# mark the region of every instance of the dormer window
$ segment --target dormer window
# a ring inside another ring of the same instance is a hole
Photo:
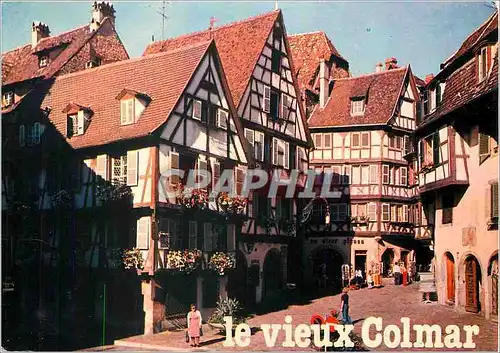
[[[11,91],[4,93],[4,104],[5,106],[9,106],[13,104],[14,102],[14,93]]]
[[[193,100],[192,115],[193,118],[197,120],[202,120],[202,116],[203,106],[202,102],[198,100]]]
[[[91,59],[91,60],[86,63],[86,67],[87,69],[94,68],[100,66],[102,61],[100,57],[96,56]]]
[[[74,136],[79,136],[84,134],[89,125],[92,112],[89,108],[74,103],[70,103],[62,112],[67,114],[67,138],[70,138]]]
[[[485,79],[487,75],[489,70],[488,56],[489,47],[484,47],[480,49],[479,56],[478,55],[479,80],[480,82],[484,80]]]
[[[121,103],[121,124],[124,125],[130,124],[134,123],[134,99],[130,99],[122,100]]]
[[[46,67],[49,61],[49,57],[45,55],[44,56],[40,56],[39,59],[39,67],[41,68]]]
[[[364,113],[365,105],[364,98],[362,97],[358,97],[356,98],[352,98],[351,103],[351,115],[356,116],[363,115]]]

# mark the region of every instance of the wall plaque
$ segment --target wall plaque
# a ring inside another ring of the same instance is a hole
[[[465,246],[475,246],[476,244],[476,229],[477,228],[473,227],[462,228],[462,245]]]

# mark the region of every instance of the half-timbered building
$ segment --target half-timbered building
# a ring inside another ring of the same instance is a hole
[[[214,307],[220,295],[224,295],[227,279],[224,271],[232,267],[236,232],[242,222],[240,212],[222,208],[220,199],[209,195],[224,172],[228,170],[233,180],[246,169],[247,159],[242,127],[235,110],[215,43],[207,41],[161,53],[102,66],[58,77],[52,81],[41,103],[40,122],[42,134],[36,148],[40,151],[41,169],[33,168],[26,162],[6,172],[4,182],[16,184],[14,190],[31,189],[32,202],[29,206],[39,223],[27,230],[22,220],[6,226],[19,239],[37,239],[40,244],[39,255],[24,260],[39,268],[44,284],[32,289],[41,303],[29,303],[27,311],[64,314],[51,321],[58,323],[58,336],[77,332],[98,338],[93,329],[106,317],[109,339],[125,334],[157,332],[177,323],[179,316],[184,319],[190,303],[196,303],[202,311]],[[208,185],[185,193],[181,192],[188,179],[189,170],[195,170],[197,182],[207,170],[212,172]],[[20,150],[34,148],[16,133],[16,140]],[[165,177],[165,171],[182,170],[186,175]],[[24,207],[16,203],[7,203],[7,207]],[[26,185],[17,184],[27,176]],[[86,340],[86,346],[98,343]]]
[[[382,271],[387,273],[395,261],[402,260],[409,266],[414,259],[414,190],[413,166],[404,158],[411,152],[410,139],[416,125],[416,112],[418,93],[410,67],[395,67],[395,59],[390,59],[384,71],[378,64],[376,73],[331,81],[326,62],[321,59],[320,80],[320,98],[308,121],[316,148],[310,153],[310,168],[316,170],[319,182],[331,185],[328,191],[337,191],[339,198],[324,197],[316,199],[305,235],[303,260],[306,267],[306,277],[311,281],[325,275],[331,280],[340,280],[341,264],[347,264],[364,272],[375,271],[383,264]],[[319,184],[317,195],[321,188]]]
[[[423,118],[416,129],[416,139],[418,143],[418,188],[429,224],[433,226],[435,280],[440,303],[462,308],[472,312],[480,312],[490,319],[498,319],[498,109],[498,12],[491,17],[468,37],[457,51],[441,65],[441,71],[427,84],[422,103]]]
[[[307,154],[310,138],[295,76],[282,13],[277,10],[272,12],[229,24],[159,42],[152,43],[145,51],[144,56],[211,38],[216,42],[227,77],[230,90],[237,109],[238,116],[243,126],[247,143],[254,160],[252,167],[266,170],[271,176],[276,170],[282,178],[288,178],[292,169],[307,170]],[[295,238],[297,206],[295,200],[286,198],[279,191],[276,197],[269,198],[265,186],[261,191],[251,192],[248,210],[248,220],[243,226],[238,244],[237,269],[230,281],[231,292],[247,305],[261,301],[263,297],[277,295],[287,280],[288,274],[294,273],[287,264],[289,245]],[[242,175],[237,177],[237,181],[244,179]]]

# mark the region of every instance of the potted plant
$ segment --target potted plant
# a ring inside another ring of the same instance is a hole
[[[209,267],[216,271],[220,275],[224,275],[226,270],[234,268],[236,265],[236,261],[235,257],[233,253],[215,252],[211,257],[209,261]]]
[[[225,324],[224,317],[228,316],[232,317],[233,329],[239,324],[246,322],[246,318],[243,314],[242,307],[239,302],[235,299],[221,296],[216,304],[216,308],[212,315],[209,319],[208,322],[211,327],[218,329],[225,334]]]
[[[226,192],[221,192],[217,200],[219,206],[222,211],[226,213],[243,214],[245,211],[246,206],[248,202],[248,199],[237,195],[231,196]]]
[[[187,209],[204,209],[208,208],[208,192],[204,189],[190,189],[186,188],[182,185],[180,185],[177,190],[177,194],[176,197],[177,203],[182,205]]]
[[[123,265],[125,269],[135,269],[142,270],[144,267],[144,261],[143,259],[141,250],[136,248],[131,248],[133,249],[127,249],[123,250],[122,257]]]

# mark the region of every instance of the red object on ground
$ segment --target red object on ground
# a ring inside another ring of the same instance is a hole
[[[409,273],[405,271],[402,276],[403,278],[403,286],[406,286],[407,284],[408,274]]]

